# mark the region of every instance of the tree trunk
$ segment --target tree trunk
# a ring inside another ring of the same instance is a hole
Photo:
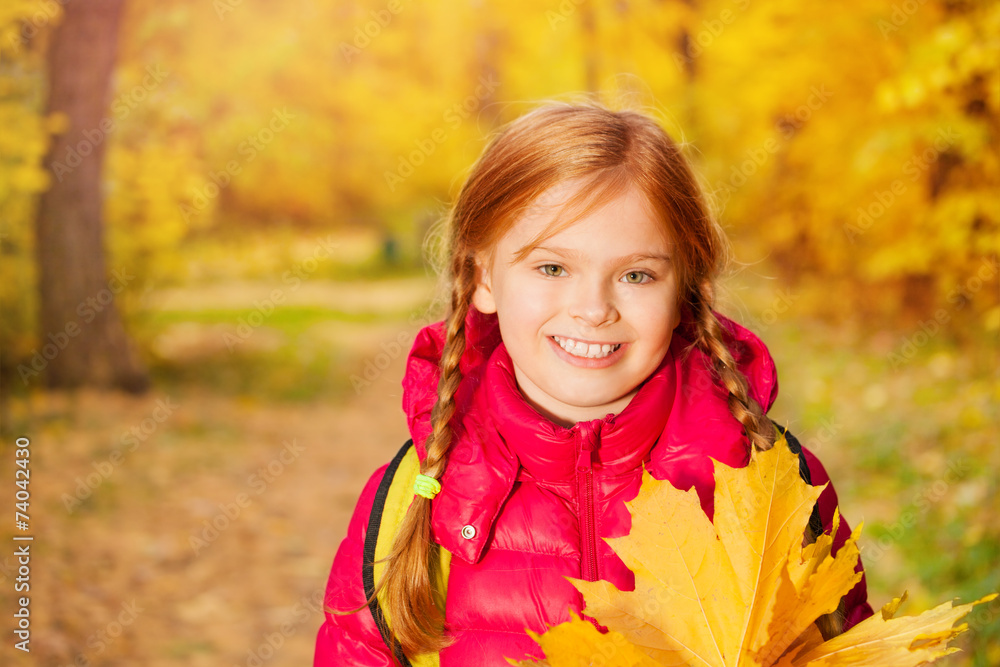
[[[109,90],[117,49],[118,29],[125,0],[89,0],[64,4],[64,17],[52,36],[48,56],[50,94],[48,111],[65,113],[69,121],[67,131],[55,137],[44,164],[52,175],[52,187],[41,196],[36,227],[36,254],[39,271],[39,318],[42,352],[46,359],[45,380],[50,387],[101,386],[140,392],[149,386],[148,374],[126,334],[114,299],[131,279],[127,266],[109,275],[106,264],[103,231],[101,179],[106,144],[111,126]]]

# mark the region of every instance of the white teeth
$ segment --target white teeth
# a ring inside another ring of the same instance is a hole
[[[605,357],[620,347],[620,344],[588,344],[571,339],[564,339],[553,335],[553,339],[565,350],[571,354],[579,357],[596,359]]]

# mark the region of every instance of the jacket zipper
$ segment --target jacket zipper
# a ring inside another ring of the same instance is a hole
[[[594,500],[593,463],[592,453],[597,446],[597,431],[601,420],[581,424],[580,434],[580,449],[577,462],[577,495],[580,508],[581,554],[581,577],[587,581],[596,581],[600,578],[597,552],[596,515]]]

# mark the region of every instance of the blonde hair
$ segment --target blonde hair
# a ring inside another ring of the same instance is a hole
[[[724,341],[728,334],[713,312],[714,281],[729,258],[725,236],[709,210],[692,171],[677,145],[653,119],[636,111],[614,111],[596,104],[554,104],[540,107],[503,127],[488,145],[463,186],[449,216],[447,274],[451,287],[438,387],[421,473],[438,479],[443,474],[453,436],[450,422],[455,413],[455,394],[461,380],[459,364],[466,347],[465,323],[476,285],[476,256],[487,255],[533,201],[555,185],[578,178],[589,184],[570,205],[583,212],[633,186],[641,190],[655,210],[674,243],[677,260],[682,334],[709,357],[718,382],[728,391],[729,410],[741,424],[750,444],[761,451],[772,447],[776,429],[749,392],[748,383]],[[432,567],[438,560],[430,529],[431,501],[415,495],[394,542],[378,593],[403,653],[409,657],[440,650],[449,644],[443,634],[444,604],[431,583],[436,580]]]

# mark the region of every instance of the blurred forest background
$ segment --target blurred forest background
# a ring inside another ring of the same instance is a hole
[[[406,439],[398,386],[406,350],[418,330],[441,314],[425,244],[492,130],[543,100],[580,92],[651,111],[685,147],[733,240],[737,263],[722,285],[723,310],[764,337],[777,359],[784,392],[772,413],[825,460],[851,522],[865,521],[864,554],[874,607],[909,589],[908,614],[953,597],[968,601],[1000,588],[1000,408],[1000,232],[1000,3],[955,0],[818,3],[789,0],[592,0],[420,3],[409,0],[93,0],[5,0],[0,9],[0,400],[2,480],[14,480],[14,438],[31,437],[32,654],[15,651],[5,629],[4,665],[296,665],[309,663],[326,573],[363,482]],[[949,665],[1000,665],[1000,600],[977,610]],[[0,554],[3,610],[13,608],[14,558]],[[16,489],[4,481],[0,498],[9,509]]]

